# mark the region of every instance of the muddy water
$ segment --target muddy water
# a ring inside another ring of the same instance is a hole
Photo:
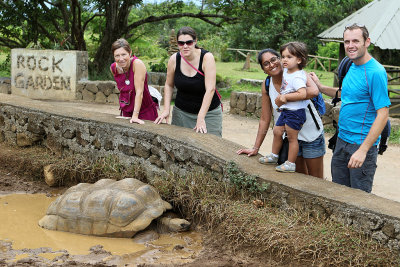
[[[10,195],[0,195],[0,240],[12,242],[12,250],[33,249],[45,247],[50,247],[54,253],[43,253],[36,255],[51,260],[57,256],[62,250],[67,250],[69,254],[76,255],[85,255],[89,253],[89,248],[96,245],[102,245],[104,250],[111,252],[114,255],[121,255],[118,265],[135,261],[162,263],[165,262],[169,263],[174,262],[180,263],[189,261],[193,258],[202,250],[201,235],[194,232],[166,234],[161,235],[159,239],[145,244],[138,244],[127,238],[111,238],[88,236],[64,232],[46,230],[38,226],[38,222],[45,214],[48,206],[57,197],[47,197],[43,194],[14,194]],[[27,255],[21,254],[15,256],[14,261],[24,257]]]

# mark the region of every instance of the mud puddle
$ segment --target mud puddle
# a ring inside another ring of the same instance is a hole
[[[55,263],[59,264],[73,259],[79,262],[94,263],[106,263],[115,264],[119,266],[127,264],[133,266],[140,263],[184,263],[191,262],[203,250],[201,233],[193,232],[161,234],[159,239],[142,244],[136,243],[131,239],[125,238],[110,238],[89,236],[57,231],[46,230],[38,226],[38,222],[44,215],[49,205],[57,197],[48,197],[44,194],[13,194],[9,195],[0,195],[0,259],[8,265],[24,259],[39,261],[45,263]]]

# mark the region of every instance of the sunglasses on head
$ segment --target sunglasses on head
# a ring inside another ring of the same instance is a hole
[[[178,45],[180,46],[184,46],[186,43],[187,46],[191,46],[194,42],[194,40],[190,40],[186,41],[177,41]]]

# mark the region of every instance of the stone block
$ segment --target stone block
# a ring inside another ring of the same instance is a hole
[[[75,99],[78,100],[82,100],[83,98],[82,92],[76,92]]]
[[[99,90],[97,86],[97,83],[99,82],[93,81],[89,81],[86,83],[85,90],[86,90],[95,94],[98,92],[99,92]]]
[[[113,93],[119,95],[120,94],[120,90],[118,88],[116,84],[113,90]]]
[[[257,95],[254,93],[247,93],[247,101],[246,108],[247,112],[253,113],[256,109]]]
[[[107,99],[103,92],[100,91],[96,94],[94,102],[95,101],[97,103],[106,103],[107,101]]]
[[[153,85],[159,85],[159,75],[155,72],[148,72],[148,84]]]
[[[134,150],[134,154],[135,154],[140,157],[147,159],[150,155],[150,148],[148,148],[144,145],[140,143],[139,143],[135,146]]]
[[[0,143],[5,141],[5,135],[3,131],[0,131]]]
[[[261,109],[262,105],[262,96],[261,94],[257,94],[256,109]]]
[[[247,101],[247,97],[245,93],[240,93],[238,99],[237,104],[237,108],[238,108],[242,111],[246,111]]]
[[[230,95],[230,106],[231,108],[235,108],[237,105],[238,93],[236,91],[232,91]]]
[[[116,85],[116,83],[112,81],[98,81],[98,82],[97,86],[100,92],[104,92],[102,93],[106,96],[108,96],[113,93],[114,89]]]
[[[77,94],[79,92],[81,92],[85,89],[86,85],[87,82],[78,82],[78,84],[76,86],[76,90]]]
[[[0,93],[7,94],[11,94],[11,85],[9,84],[4,83],[0,83]]]
[[[114,145],[112,141],[111,140],[107,140],[108,141],[105,141],[104,148],[107,152],[108,151],[114,150]]]
[[[107,102],[109,103],[118,104],[119,102],[119,97],[118,95],[113,93],[114,94],[109,95],[107,98]]]
[[[90,102],[93,102],[95,99],[95,94],[85,89],[84,91],[83,89],[82,96],[82,100]]]

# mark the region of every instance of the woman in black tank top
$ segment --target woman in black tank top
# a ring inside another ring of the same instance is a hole
[[[215,86],[216,82],[216,65],[213,55],[209,52],[198,47],[195,31],[189,27],[183,27],[178,31],[177,36],[178,45],[180,51],[170,57],[167,70],[167,77],[164,90],[164,110],[154,122],[159,124],[169,117],[170,112],[171,100],[174,87],[178,88],[173,111],[171,124],[193,129],[197,132],[214,134],[218,136],[222,136],[222,112],[220,99],[216,92]]]

